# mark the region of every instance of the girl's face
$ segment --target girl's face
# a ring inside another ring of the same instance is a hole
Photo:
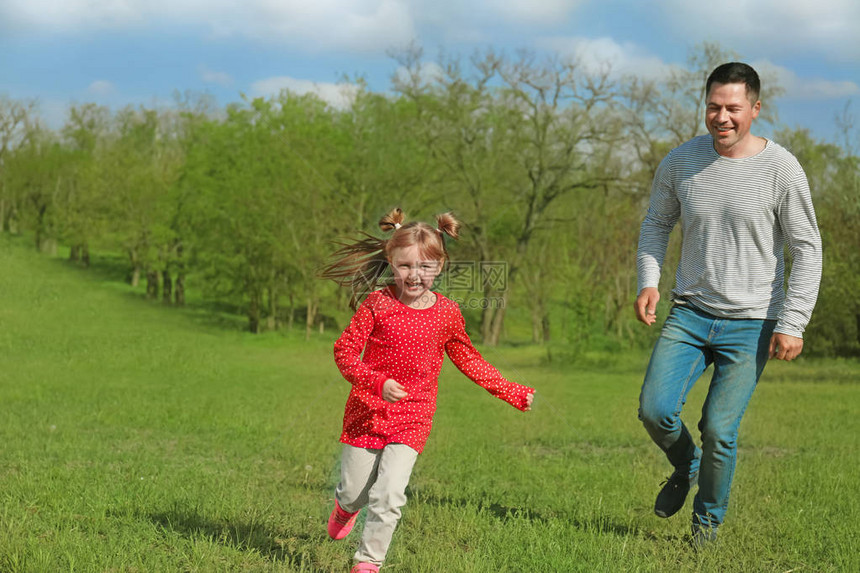
[[[442,269],[442,260],[427,260],[417,245],[394,249],[388,259],[393,272],[395,293],[399,300],[407,305],[416,306],[424,306],[423,302],[429,307],[433,301],[422,301],[422,298],[428,295],[435,279],[440,273]]]

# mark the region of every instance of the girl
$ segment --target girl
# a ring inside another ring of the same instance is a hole
[[[351,531],[361,507],[369,508],[352,573],[376,572],[383,562],[406,499],[405,492],[417,455],[422,451],[431,428],[444,352],[465,375],[494,395],[523,411],[530,410],[534,389],[505,380],[497,370],[483,359],[467,337],[463,318],[456,303],[430,290],[448,258],[443,235],[458,238],[459,223],[450,213],[437,216],[437,229],[420,222],[403,223],[403,211],[396,208],[380,221],[381,229],[394,232],[387,241],[369,237],[344,246],[334,255],[340,258],[324,270],[322,275],[354,290],[351,305],[354,310],[363,294],[367,295],[334,347],[335,362],[343,375],[352,385],[345,409],[342,437],[341,479],[335,491],[335,505],[328,522],[328,534],[334,539],[342,539]],[[377,290],[389,268],[392,276],[385,287]]]

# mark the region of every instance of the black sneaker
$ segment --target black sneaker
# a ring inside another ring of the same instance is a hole
[[[654,511],[657,516],[664,518],[670,517],[679,511],[683,506],[692,484],[696,483],[698,476],[698,472],[689,477],[686,473],[680,473],[676,471],[663,482],[663,486],[656,499],[655,504]]]
[[[694,549],[699,550],[703,550],[713,546],[717,540],[717,531],[718,527],[715,525],[707,525],[699,522],[694,515],[691,527],[691,544]]]

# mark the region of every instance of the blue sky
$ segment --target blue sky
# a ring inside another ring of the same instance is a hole
[[[268,96],[285,87],[299,92],[315,91],[336,104],[345,93],[336,85],[345,77],[364,76],[374,91],[387,91],[398,64],[386,54],[416,41],[431,61],[443,47],[447,53],[466,56],[489,47],[512,54],[517,49],[581,58],[585,64],[610,63],[614,72],[658,77],[672,66],[683,66],[692,48],[704,41],[714,41],[778,80],[787,92],[775,102],[782,126],[810,129],[815,137],[835,142],[837,135],[835,117],[847,104],[860,126],[860,1],[854,0],[651,0],[261,0],[0,0],[0,94],[17,99],[37,99],[41,115],[53,126],[61,125],[69,103],[96,102],[116,109],[125,105],[170,105],[175,90],[209,93],[222,105],[240,100],[240,94]]]

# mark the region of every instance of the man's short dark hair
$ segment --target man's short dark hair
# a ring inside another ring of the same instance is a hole
[[[745,84],[747,97],[753,103],[759,99],[761,85],[759,77],[756,71],[750,66],[741,62],[730,62],[721,65],[714,69],[707,80],[706,87],[706,97],[710,92],[713,83],[725,84],[740,83]]]

